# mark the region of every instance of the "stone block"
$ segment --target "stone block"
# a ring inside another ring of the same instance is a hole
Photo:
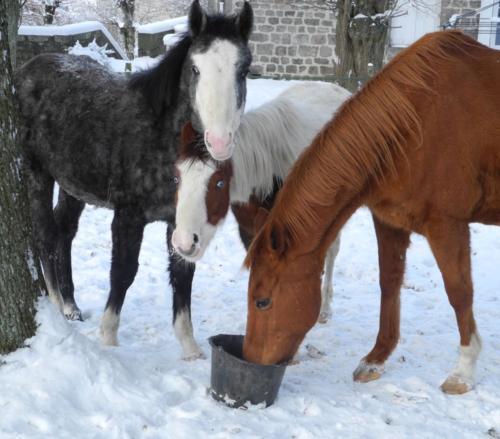
[[[311,35],[311,44],[323,45],[327,43],[327,39],[326,35],[322,34]]]
[[[268,24],[263,24],[265,25],[259,25],[257,28],[258,31],[261,32],[265,33],[269,33],[273,31],[274,27]]]
[[[285,10],[284,13],[285,16],[288,17],[294,17],[296,15],[296,11],[294,10]]]
[[[270,40],[272,43],[276,43],[278,44],[282,42],[282,38],[283,34],[279,33],[272,33],[270,36]]]
[[[296,65],[287,65],[286,68],[286,73],[292,74],[297,73],[298,70]]]
[[[282,33],[286,32],[287,28],[287,26],[285,25],[277,25],[275,29],[278,32]]]
[[[287,65],[285,64],[290,64],[290,58],[286,57],[281,57],[280,60],[281,64]]]
[[[251,37],[251,40],[257,42],[266,42],[270,40],[269,34],[265,33],[253,33]]]
[[[304,24],[307,25],[314,26],[318,26],[320,24],[320,20],[319,19],[311,18],[305,18],[304,20]]]
[[[287,52],[288,50],[288,55],[291,56],[296,56],[297,52],[297,47],[295,46],[290,46],[289,48],[288,46]]]
[[[320,47],[319,53],[321,57],[332,57],[333,55],[333,48],[328,46],[324,46]]]
[[[319,70],[317,66],[310,66],[308,69],[308,73],[312,75],[317,75],[319,74]]]
[[[284,24],[288,25],[293,24],[294,20],[292,18],[288,17],[282,17],[281,19],[281,23]]]
[[[309,35],[307,34],[303,34],[299,33],[292,36],[292,43],[297,44],[305,44],[309,43]]]
[[[272,25],[276,25],[278,24],[280,19],[277,17],[268,17],[267,20],[268,23]]]
[[[315,58],[315,63],[318,65],[328,65],[330,64],[330,60],[327,58]]]
[[[274,64],[269,64],[267,65],[266,66],[266,73],[273,73],[277,71],[277,66]]]
[[[268,43],[266,44],[257,44],[256,51],[257,55],[272,55],[273,53],[273,44]]]
[[[317,46],[313,46],[301,45],[303,46],[299,46],[299,55],[305,57],[316,57],[318,53],[319,48]]]
[[[275,49],[275,55],[280,56],[286,55],[287,51],[287,50],[286,46],[276,46]]]
[[[291,37],[290,33],[285,33],[287,34],[282,34],[281,38],[281,42],[284,44],[291,44]]]
[[[300,65],[304,64],[304,60],[301,58],[296,58],[292,59],[292,64],[299,65]]]

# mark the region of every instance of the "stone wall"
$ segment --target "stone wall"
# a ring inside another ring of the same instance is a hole
[[[334,74],[335,20],[334,15],[331,11],[315,9],[306,6],[306,2],[299,0],[250,0],[255,16],[255,26],[250,42],[250,47],[254,57],[252,72],[268,77],[283,78],[332,79]],[[237,9],[241,8],[242,1],[237,1],[235,5]]]
[[[86,32],[69,35],[43,35],[29,34],[29,26],[23,26],[23,33],[19,34],[17,41],[17,65],[21,65],[38,54],[51,52],[60,53],[67,53],[68,49],[76,44],[77,40],[82,46],[86,46],[95,39],[96,43],[100,46],[108,45],[108,48],[115,51],[109,55],[112,57],[123,59],[120,53],[121,49],[115,50],[114,46],[106,35],[100,30]]]

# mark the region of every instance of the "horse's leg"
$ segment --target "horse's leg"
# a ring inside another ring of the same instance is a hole
[[[353,374],[354,381],[367,382],[379,378],[383,372],[385,362],[396,346],[399,338],[400,318],[400,289],[404,276],[406,252],[410,242],[410,234],[404,230],[396,229],[383,223],[373,216],[378,246],[379,268],[379,278],[381,293],[381,299],[379,329],[375,345],[369,354],[363,358]]]
[[[322,301],[318,321],[321,323],[326,323],[331,316],[331,303],[333,295],[333,286],[332,281],[333,277],[334,263],[339,251],[340,245],[340,234],[328,250],[325,260],[325,266],[324,264],[325,272],[321,292]]]
[[[123,305],[126,293],[133,281],[138,269],[138,260],[146,222],[143,216],[137,213],[134,208],[117,208],[115,211],[112,226],[112,245],[111,284],[111,288],[110,292],[101,323],[101,339],[104,344],[109,345],[118,345],[117,336],[119,324],[119,320],[121,309]]]
[[[28,187],[32,220],[35,237],[38,250],[42,264],[45,281],[50,299],[62,312],[63,308],[63,304],[60,292],[56,270],[57,257],[56,246],[58,232],[53,212],[53,199],[54,179],[49,175],[40,170],[31,168],[28,173]]]
[[[57,274],[61,293],[63,300],[64,313],[67,318],[71,320],[82,320],[82,315],[80,310],[76,304],[74,297],[74,286],[72,278],[72,271],[71,252],[72,242],[77,232],[79,219],[86,203],[75,199],[60,188],[59,193],[58,202],[54,212],[55,219],[58,227],[57,262]]]
[[[167,228],[167,241],[169,257],[169,273],[173,296],[173,324],[176,337],[180,343],[183,351],[183,359],[188,360],[193,360],[199,358],[204,358],[203,353],[194,338],[191,317],[191,299],[192,285],[195,269],[195,264],[185,261],[176,254],[171,243],[171,239],[173,231],[173,227],[169,224]]]
[[[458,361],[452,372],[441,386],[443,392],[451,394],[461,394],[473,389],[475,367],[481,348],[481,341],[477,331],[473,313],[473,288],[471,274],[470,249],[469,245],[470,239],[469,227],[467,223],[446,221],[441,221],[430,224],[425,234],[428,240],[441,272],[449,301],[455,311],[460,337],[460,353]]]

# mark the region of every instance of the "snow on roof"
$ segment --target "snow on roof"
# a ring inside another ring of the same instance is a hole
[[[126,54],[107,29],[103,24],[97,21],[86,21],[84,22],[75,23],[59,26],[54,25],[40,26],[31,26],[23,25],[19,27],[18,34],[28,36],[68,36],[81,34],[90,32],[101,31],[106,36],[113,48],[124,60],[129,60]]]
[[[152,34],[170,31],[175,29],[176,26],[181,25],[187,25],[187,16],[182,16],[184,17],[180,17],[152,23],[141,25],[137,24],[136,29],[138,33],[148,34]]]

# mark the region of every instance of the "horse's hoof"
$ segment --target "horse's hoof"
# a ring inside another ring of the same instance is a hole
[[[473,386],[463,381],[460,377],[452,375],[446,379],[444,383],[441,385],[441,389],[444,393],[452,395],[460,395],[469,392]]]
[[[328,322],[331,317],[331,312],[327,311],[323,312],[320,312],[318,320],[318,323],[325,324]]]
[[[83,321],[83,318],[81,310],[74,304],[64,304],[64,314],[66,318],[67,319],[73,321]]]
[[[365,383],[379,379],[382,375],[384,370],[384,365],[370,364],[362,361],[353,373],[353,377],[354,381],[358,382]]]
[[[184,355],[182,358],[185,361],[190,361],[188,362],[194,361],[200,359],[206,359],[206,357],[204,353],[200,350],[200,351]]]

